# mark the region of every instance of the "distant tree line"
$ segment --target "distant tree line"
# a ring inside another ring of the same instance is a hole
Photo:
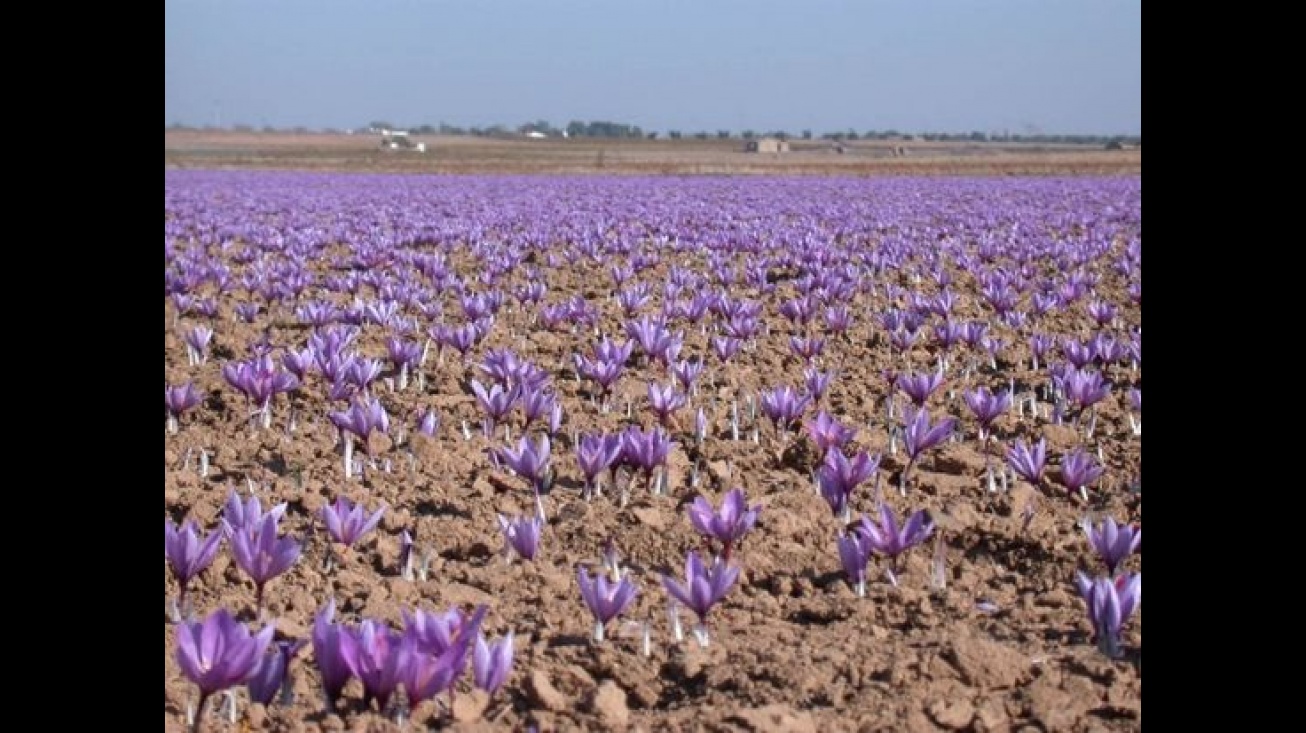
[[[544,119],[528,122],[513,128],[502,125],[460,127],[442,122],[437,125],[425,124],[405,128],[383,120],[369,122],[365,130],[406,129],[416,135],[466,135],[482,137],[512,137],[529,133],[539,133],[552,137],[588,138],[619,139],[656,139],[660,133],[643,131],[638,125],[605,121],[588,121],[572,120],[563,128],[557,128]],[[875,141],[914,140],[949,142],[980,142],[1101,145],[1141,145],[1141,136],[1114,135],[989,133],[978,131],[962,133],[943,133],[939,132],[909,133],[896,130],[870,130],[860,133],[851,128],[845,131],[824,132],[819,135],[820,140],[839,141],[870,140]],[[665,134],[668,139],[724,140],[733,139],[751,140],[761,137],[769,137],[785,140],[814,140],[813,130],[805,129],[795,136],[784,130],[758,131],[747,129],[736,134],[729,130],[687,132],[674,129]],[[311,130],[306,127],[276,128],[265,124],[260,129],[264,132],[282,132],[305,133]],[[209,125],[199,128],[174,122],[166,127],[170,130],[197,129],[216,129]],[[235,124],[226,129],[245,132],[254,131],[254,127],[247,124]],[[330,128],[324,128],[322,132],[336,132]]]

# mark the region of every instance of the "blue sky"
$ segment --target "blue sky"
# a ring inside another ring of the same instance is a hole
[[[165,5],[165,124],[356,127],[381,118],[398,124],[517,125],[541,118],[561,127],[571,120],[605,120],[639,125],[647,131],[758,130],[969,132],[1141,134],[1141,0],[659,0],[371,0],[166,0]]]

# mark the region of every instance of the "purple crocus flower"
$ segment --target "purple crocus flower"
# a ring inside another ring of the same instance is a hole
[[[653,474],[658,467],[664,466],[674,442],[659,428],[648,431],[635,427],[631,427],[621,434],[622,442],[622,461],[642,471],[649,485],[653,487]]]
[[[687,397],[682,393],[677,391],[673,385],[662,386],[655,383],[650,383],[647,388],[650,408],[658,418],[660,423],[665,427],[671,415],[687,404]]]
[[[931,424],[927,410],[922,407],[906,418],[906,425],[903,431],[903,439],[904,447],[909,457],[909,462],[902,472],[900,484],[900,493],[905,497],[907,476],[910,470],[925,451],[942,443],[950,437],[955,427],[956,418],[945,418],[936,424]]]
[[[811,367],[809,367],[804,370],[804,384],[807,394],[811,395],[813,400],[819,402],[828,390],[833,378],[836,376],[834,371],[829,371],[823,372]]]
[[[520,390],[515,387],[507,391],[501,384],[494,384],[488,389],[477,380],[473,379],[471,383],[472,389],[480,405],[487,415],[487,421],[485,427],[485,434],[489,436],[493,429],[505,419],[512,410],[520,397]]]
[[[729,336],[712,337],[711,343],[713,352],[722,363],[726,363],[736,355],[742,346],[742,341],[737,338]]]
[[[1029,344],[1032,355],[1032,368],[1036,371],[1039,367],[1039,361],[1045,359],[1045,355],[1050,351],[1055,344],[1055,340],[1052,336],[1042,333],[1035,333],[1029,337]],[[1039,296],[1035,296],[1036,303]]]
[[[1096,404],[1106,397],[1110,392],[1110,384],[1103,381],[1102,374],[1092,370],[1075,369],[1067,374],[1063,381],[1062,387],[1068,399],[1077,405],[1081,411]]]
[[[260,311],[260,307],[257,303],[247,302],[242,302],[235,305],[233,310],[237,318],[245,323],[253,323]]]
[[[774,423],[778,430],[784,431],[792,429],[797,425],[805,409],[812,400],[811,396],[805,394],[801,395],[788,385],[773,390],[760,392],[760,405],[764,414]]]
[[[178,429],[178,420],[181,414],[197,406],[202,400],[202,395],[192,381],[179,386],[165,386],[165,408],[167,429],[170,434],[175,434]]]
[[[223,531],[215,530],[206,539],[199,535],[195,522],[188,519],[178,528],[169,520],[165,519],[165,556],[179,585],[178,606],[184,608],[186,604],[186,593],[189,582],[205,570],[212,562],[220,546],[223,535]]]
[[[263,522],[256,527],[247,527],[239,530],[229,526],[224,518],[224,526],[230,538],[232,552],[237,564],[256,584],[256,606],[262,607],[264,586],[272,579],[288,570],[299,557],[302,549],[300,543],[290,537],[277,537],[277,518],[269,515],[264,517]]]
[[[710,569],[705,568],[697,552],[692,551],[687,554],[685,569],[685,579],[683,584],[665,574],[661,576],[662,584],[668,594],[694,612],[700,621],[694,632],[702,646],[708,645],[707,616],[711,608],[723,598],[740,574],[740,568],[723,561],[715,561]]]
[[[487,643],[483,634],[478,634],[472,658],[473,678],[476,687],[492,695],[506,682],[512,670],[514,657],[514,634],[510,631],[503,637],[492,644]]]
[[[539,517],[517,517],[510,519],[499,513],[498,521],[505,540],[505,549],[510,553],[514,553],[526,560],[534,560],[537,553],[543,524]]]
[[[440,421],[439,416],[434,408],[429,408],[422,416],[419,422],[417,430],[421,434],[430,437],[434,437],[439,427]]]
[[[812,441],[824,457],[832,450],[841,448],[856,435],[856,429],[845,427],[823,410],[821,410],[813,421],[805,421],[804,425]]]
[[[689,519],[697,531],[707,539],[715,539],[723,545],[721,556],[728,563],[733,546],[752,529],[762,508],[760,504],[748,508],[742,488],[734,488],[726,494],[722,501],[719,512],[715,511],[710,502],[701,495],[695,498],[688,510]]]
[[[1076,585],[1080,596],[1084,599],[1094,631],[1096,644],[1101,652],[1110,658],[1122,657],[1121,629],[1141,601],[1141,574],[1123,574],[1113,580],[1107,577],[1090,578],[1082,572],[1077,572]]]
[[[842,567],[849,581],[853,585],[855,594],[860,598],[865,597],[867,577],[867,569],[872,550],[870,544],[864,535],[858,531],[854,531],[845,535],[841,533],[837,540],[838,549]]]
[[[1011,407],[1012,395],[1010,391],[1003,391],[996,394],[990,392],[987,387],[980,387],[972,391],[965,391],[963,395],[964,401],[980,423],[980,434],[981,440],[987,442],[991,432],[992,423]]]
[[[1101,524],[1095,527],[1086,519],[1083,524],[1083,529],[1092,548],[1107,567],[1109,575],[1114,576],[1121,563],[1141,546],[1141,528],[1136,528],[1128,524],[1117,525],[1114,519],[1108,516]]]
[[[293,697],[293,689],[288,671],[289,665],[293,658],[309,641],[303,639],[295,641],[283,640],[270,645],[269,651],[263,655],[259,664],[248,679],[246,684],[250,701],[269,706],[280,691],[283,701],[289,702]]]
[[[900,528],[892,508],[882,501],[879,507],[880,520],[878,524],[863,516],[857,529],[863,536],[871,549],[891,559],[891,566],[888,571],[890,580],[896,587],[901,555],[911,548],[925,541],[933,532],[934,524],[926,510],[919,510],[910,516]]]
[[[335,610],[335,602],[333,597],[326,607],[315,616],[311,637],[315,661],[322,680],[325,700],[328,711],[334,707],[352,673],[341,651],[341,639],[350,632],[343,627],[333,622]]]
[[[897,387],[906,394],[917,407],[923,407],[928,398],[943,384],[943,373],[941,369],[933,373],[915,374],[916,373],[900,375],[897,380]]]
[[[578,465],[586,479],[585,496],[587,500],[598,489],[597,478],[602,472],[611,468],[621,456],[623,451],[623,443],[621,435],[584,435],[576,448]]]
[[[226,609],[220,608],[201,622],[183,624],[177,628],[177,660],[184,674],[199,688],[200,698],[195,714],[194,731],[199,729],[207,700],[213,694],[245,682],[257,669],[275,633],[274,625],[269,625],[253,636],[246,627],[236,621]]]
[[[1093,456],[1081,448],[1077,448],[1062,458],[1059,474],[1060,483],[1072,493],[1078,491],[1085,502],[1088,498],[1086,487],[1101,477],[1104,471]]]
[[[683,360],[675,363],[672,368],[672,375],[681,386],[683,390],[688,391],[692,389],[696,381],[704,370],[704,363],[699,360]]]
[[[339,638],[340,656],[352,674],[362,682],[364,690],[364,705],[375,699],[381,712],[385,712],[392,697],[401,681],[401,660],[398,651],[404,637],[381,622],[365,618],[356,629],[342,628]]]
[[[193,366],[206,363],[208,354],[208,347],[214,333],[212,329],[203,325],[199,325],[185,332],[183,338],[188,354],[188,363]]]
[[[414,341],[408,341],[393,336],[386,339],[387,354],[398,370],[398,389],[402,390],[407,387],[410,374],[420,363],[424,349],[422,344]]]
[[[377,526],[387,508],[384,501],[378,510],[369,517],[365,513],[361,504],[354,504],[344,496],[338,496],[334,505],[325,505],[321,511],[322,518],[333,541],[349,548],[353,547],[361,538]]]
[[[384,369],[382,362],[376,359],[354,358],[344,369],[339,376],[346,383],[355,386],[367,394],[370,384],[380,377]]]
[[[597,383],[605,396],[609,394],[624,370],[623,364],[614,360],[608,360],[598,359],[592,360],[580,355],[575,355],[574,360],[577,372],[581,377]]]
[[[271,424],[271,400],[278,393],[291,391],[299,387],[299,381],[292,373],[278,370],[269,354],[248,361],[232,362],[223,365],[221,370],[224,378],[230,385],[245,395],[250,403],[257,406],[257,413],[261,418],[261,424],[266,430]]]
[[[550,455],[550,442],[547,435],[540,435],[533,447],[526,436],[521,437],[515,450],[508,448],[499,449],[497,455],[502,462],[515,473],[529,481],[536,500],[537,516],[542,522],[545,518],[541,494],[548,492],[551,479],[549,467]]]
[[[808,338],[790,337],[789,341],[790,349],[806,363],[810,364],[812,360],[823,353],[825,342],[823,338],[818,337]]]
[[[601,573],[592,578],[584,566],[577,568],[577,576],[583,601],[595,618],[594,641],[603,642],[606,624],[624,611],[637,595],[638,589],[628,575],[622,577],[618,583],[609,584],[605,575]]]
[[[348,410],[328,413],[328,418],[339,430],[343,445],[343,456],[345,475],[347,479],[353,475],[352,455],[355,437],[361,442],[364,452],[369,452],[369,439],[372,432],[388,433],[390,424],[389,415],[379,401],[373,398],[352,401]]]
[[[852,493],[857,486],[868,479],[878,468],[881,458],[879,454],[872,458],[865,452],[860,452],[850,460],[839,449],[828,452],[817,476],[818,488],[835,516],[842,517],[846,524],[850,519],[850,502]]]
[[[1031,446],[1026,444],[1024,440],[1017,440],[1014,445],[1007,450],[1007,461],[1013,471],[1032,484],[1039,486],[1041,482],[1046,459],[1046,440],[1041,438],[1037,443]]]
[[[520,399],[522,409],[525,422],[524,430],[537,420],[542,421],[547,420],[555,409],[559,407],[554,393],[541,388],[523,388]]]
[[[255,529],[262,525],[266,518],[272,518],[274,522],[278,522],[287,509],[287,503],[283,502],[270,507],[265,514],[257,496],[251,495],[247,501],[242,503],[239,497],[235,491],[231,491],[224,505],[222,515],[222,529],[229,540],[233,532],[238,530]]]
[[[454,684],[464,671],[471,646],[479,634],[481,624],[489,608],[482,604],[459,627],[457,635],[445,649],[437,654],[425,650],[420,640],[410,634],[405,635],[399,646],[397,667],[409,702],[409,707],[414,709],[424,701],[446,691],[452,692]]]
[[[316,357],[312,346],[300,350],[288,349],[283,356],[282,361],[284,368],[302,382],[316,363]]]

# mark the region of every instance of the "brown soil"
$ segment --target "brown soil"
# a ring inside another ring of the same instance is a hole
[[[529,513],[532,495],[522,482],[492,468],[479,430],[464,441],[460,422],[478,425],[480,413],[467,385],[476,370],[453,355],[427,361],[425,390],[378,391],[404,441],[381,437],[371,445],[378,468],[345,482],[321,376],[314,376],[290,399],[277,397],[272,430],[255,430],[244,417],[244,402],[220,377],[223,356],[247,355],[247,346],[268,329],[273,344],[301,346],[308,334],[283,304],[251,325],[236,322],[224,299],[209,363],[188,367],[180,330],[205,321],[165,306],[165,377],[171,385],[194,379],[207,396],[201,407],[183,417],[180,433],[165,436],[165,516],[195,518],[206,532],[215,528],[228,491],[255,488],[264,502],[289,502],[282,530],[305,540],[304,554],[289,573],[269,583],[266,610],[281,636],[306,639],[314,613],[333,596],[344,619],[374,618],[400,624],[400,609],[489,603],[488,633],[517,632],[515,669],[503,691],[486,705],[462,682],[453,730],[629,730],[1120,731],[1141,729],[1141,608],[1126,625],[1126,659],[1108,661],[1090,643],[1091,628],[1072,582],[1076,568],[1098,570],[1077,523],[1086,512],[1140,522],[1142,495],[1125,489],[1137,477],[1142,443],[1128,429],[1124,390],[1142,379],[1124,367],[1111,370],[1114,387],[1100,414],[1093,444],[1101,447],[1108,470],[1087,508],[1058,490],[1046,490],[1031,525],[1022,531],[1021,512],[1036,490],[1020,482],[1007,493],[988,494],[983,485],[984,460],[960,392],[964,384],[1040,383],[1022,339],[993,374],[985,368],[931,400],[932,414],[959,416],[967,441],[931,451],[914,472],[906,500],[894,489],[902,457],[887,455],[881,370],[897,364],[873,315],[887,306],[882,297],[858,296],[850,338],[830,340],[821,364],[839,372],[823,407],[859,431],[854,445],[885,454],[879,475],[895,511],[929,508],[946,533],[947,590],[929,588],[930,547],[911,551],[898,589],[886,582],[875,559],[866,598],[857,598],[842,575],[834,541],[839,524],[811,486],[811,447],[792,449],[778,462],[773,430],[763,421],[759,443],[729,439],[729,400],[779,384],[801,385],[802,366],[787,350],[791,325],[776,313],[783,285],[763,312],[771,334],[738,356],[724,383],[713,356],[696,404],[709,408],[713,436],[701,449],[681,430],[672,466],[672,496],[657,497],[636,486],[630,507],[618,508],[610,492],[588,504],[581,500],[571,435],[626,425],[625,410],[601,415],[567,366],[571,352],[591,347],[593,336],[532,330],[528,314],[508,304],[483,347],[510,347],[550,371],[567,413],[562,436],[553,447],[558,486],[545,501],[550,519],[536,563],[505,562],[495,513]],[[760,521],[734,555],[744,573],[713,616],[710,646],[670,640],[659,570],[681,573],[686,550],[700,546],[684,508],[700,490],[715,501],[734,485],[765,506]],[[241,709],[242,721],[233,728],[210,713],[209,730],[395,731],[394,723],[358,707],[360,683],[351,681],[341,712],[324,714],[310,648],[293,663],[296,704]],[[637,629],[622,622],[597,646],[574,579],[577,563],[597,563],[601,543],[614,537],[641,590],[623,621],[652,620],[652,656],[642,656]],[[332,572],[324,572],[325,537],[317,512],[340,492],[372,509],[382,501],[391,506],[379,528]],[[253,622],[254,590],[224,545],[213,565],[191,585],[194,604],[202,615],[223,606]],[[566,265],[548,271],[551,303],[580,292],[603,309],[602,333],[617,335],[622,322],[607,277]],[[175,661],[175,629],[165,616],[165,730],[183,730],[186,706],[196,695]],[[1047,435],[1050,460],[1079,440],[1070,428],[1011,414],[998,419],[998,441]],[[398,536],[403,528],[416,533],[419,551],[433,553],[427,581],[404,582],[397,573]],[[648,422],[642,395],[646,381],[666,379],[657,367],[638,366],[621,378],[618,403],[634,402],[634,422]],[[1119,275],[1103,269],[1099,295],[1120,305],[1124,324],[1142,323]],[[412,437],[418,412],[433,405],[443,420],[435,440]],[[1051,320],[1059,333],[1077,333],[1088,324],[1081,305]],[[361,353],[383,359],[383,332],[369,325],[358,341]],[[960,277],[961,317],[981,317],[973,284]],[[707,335],[688,327],[683,355],[708,355]],[[202,448],[213,456],[207,479],[185,457]],[[872,494],[862,487],[854,498],[857,513],[873,509]],[[909,355],[917,369],[934,363],[927,348]],[[639,279],[661,286],[666,262]],[[437,712],[429,702],[413,718],[425,725]],[[175,597],[177,585],[166,569],[164,599]],[[701,466],[699,488],[689,486],[692,464]],[[681,413],[681,425],[692,426],[692,408]],[[292,408],[298,427],[287,432]]]

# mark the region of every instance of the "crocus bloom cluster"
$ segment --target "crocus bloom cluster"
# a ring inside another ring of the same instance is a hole
[[[333,622],[335,607],[334,599],[316,617],[312,634],[314,654],[323,682],[327,708],[332,709],[352,676],[359,679],[363,687],[364,705],[375,700],[381,712],[387,711],[394,696],[402,685],[410,712],[423,702],[445,691],[451,691],[456,680],[462,674],[488,608],[481,605],[469,618],[456,608],[442,615],[418,610],[414,613],[402,612],[405,622],[403,632],[395,631],[384,623],[365,618],[355,628]]]
[[[915,546],[925,541],[933,533],[934,525],[925,509],[915,512],[900,527],[892,508],[882,501],[879,508],[879,523],[873,522],[864,515],[849,536],[842,536],[838,539],[840,556],[845,572],[857,590],[859,596],[864,595],[866,565],[872,552],[876,552],[890,559],[890,567],[885,570],[891,583],[896,586],[902,555]]]
[[[501,514],[497,518],[505,540],[505,552],[509,555],[514,553],[526,560],[534,560],[538,551],[538,547],[543,526],[543,521],[538,517],[515,517],[511,519]]]
[[[538,518],[543,521],[545,517],[542,499],[542,495],[549,490],[551,481],[549,465],[551,454],[551,444],[547,435],[540,435],[533,446],[526,436],[520,437],[516,449],[500,448],[497,454],[500,461],[515,473],[530,482],[535,499]]]
[[[587,500],[594,494],[599,492],[598,476],[605,471],[612,469],[623,453],[623,441],[621,435],[584,435],[576,448],[578,464],[586,480],[584,491],[584,496]]]
[[[1108,516],[1102,523],[1096,526],[1086,519],[1083,524],[1083,529],[1093,550],[1107,567],[1108,573],[1113,576],[1123,561],[1141,546],[1141,529],[1127,524],[1118,525],[1113,518]]]
[[[360,539],[377,526],[387,508],[384,502],[371,516],[367,516],[361,504],[354,504],[344,496],[339,496],[333,505],[327,505],[322,508],[321,515],[332,541],[351,549]]]
[[[514,657],[514,636],[511,631],[494,643],[488,643],[482,634],[477,634],[472,660],[473,680],[476,687],[492,695],[506,682],[512,670]]]
[[[289,673],[289,666],[295,655],[309,643],[306,639],[292,641],[288,640],[275,642],[263,656],[259,664],[246,682],[247,688],[251,701],[265,705],[270,705],[279,692],[284,701],[289,702],[292,695],[291,677]]]
[[[583,567],[578,567],[577,576],[583,601],[595,618],[594,640],[600,642],[604,639],[606,624],[622,613],[630,604],[638,593],[638,589],[628,575],[623,577],[617,582],[610,584],[603,572],[593,576]]]
[[[1071,492],[1079,492],[1083,500],[1087,501],[1087,487],[1103,475],[1104,469],[1091,454],[1077,447],[1071,454],[1063,456],[1059,473],[1059,481]]]
[[[224,529],[230,539],[232,552],[237,565],[252,579],[256,587],[256,606],[262,607],[265,586],[269,581],[287,571],[299,557],[302,549],[299,542],[291,538],[278,536],[278,517],[270,514],[263,517],[259,523],[238,528],[229,524],[224,517]]]
[[[710,568],[705,567],[697,552],[690,551],[687,556],[685,568],[685,579],[682,583],[666,575],[662,575],[662,583],[668,594],[695,613],[699,621],[695,632],[701,646],[708,645],[707,616],[711,608],[723,598],[740,574],[739,568],[719,559],[715,560]]]
[[[764,415],[773,422],[778,430],[785,431],[791,430],[797,425],[805,410],[812,400],[812,396],[804,394],[801,395],[788,385],[776,389],[762,392],[760,402],[761,408]]]
[[[820,452],[823,458],[833,449],[840,449],[856,435],[856,429],[844,426],[822,409],[813,421],[805,421],[804,425],[810,438]]]
[[[275,632],[271,624],[252,636],[246,627],[236,621],[227,610],[220,608],[202,621],[179,625],[177,635],[177,660],[185,676],[199,688],[200,695],[195,714],[197,730],[207,701],[213,694],[246,682],[258,669]]]
[[[1041,438],[1037,443],[1032,445],[1026,444],[1024,440],[1018,440],[1007,450],[1007,460],[1010,467],[1015,473],[1036,486],[1041,484],[1046,458],[1046,440]]]
[[[841,517],[846,524],[850,519],[852,494],[855,488],[873,475],[878,467],[882,456],[877,455],[872,458],[864,451],[850,459],[839,450],[832,450],[827,453],[824,461],[817,474],[817,481],[820,492],[835,516]]]
[[[263,427],[268,428],[271,423],[271,400],[278,393],[291,391],[299,387],[299,381],[291,372],[279,370],[270,356],[266,355],[249,361],[231,362],[223,365],[221,370],[224,378],[230,385],[245,395],[251,404],[255,405]]]
[[[752,529],[762,508],[760,504],[751,507],[747,506],[742,488],[735,488],[728,492],[722,500],[720,511],[716,512],[709,501],[702,496],[697,496],[687,511],[694,528],[707,539],[714,539],[722,544],[721,558],[729,562],[732,547]]]
[[[905,497],[907,477],[910,470],[925,451],[942,443],[952,435],[956,422],[956,418],[946,418],[932,425],[927,410],[923,407],[906,417],[906,425],[903,430],[903,443],[910,460],[901,475],[900,492]]]
[[[178,429],[178,420],[181,414],[197,406],[202,401],[202,395],[192,381],[179,386],[165,386],[165,402],[166,424],[167,429],[170,434],[175,434]]]
[[[963,399],[980,424],[980,437],[982,441],[987,441],[990,436],[993,422],[1011,407],[1012,394],[1009,390],[993,394],[985,387],[963,392]]]
[[[224,534],[220,531],[214,531],[206,538],[199,534],[195,522],[187,519],[178,529],[170,520],[165,520],[165,556],[173,573],[179,584],[178,604],[183,610],[186,605],[186,593],[189,582],[197,576],[211,564],[220,546]]]
[[[360,441],[365,453],[369,451],[369,439],[373,432],[388,433],[390,424],[389,415],[379,401],[374,398],[353,401],[347,410],[329,413],[328,417],[339,431],[343,446],[343,462],[346,480],[353,475],[353,466],[352,457],[355,438]]]
[[[1101,652],[1112,659],[1122,656],[1121,629],[1141,601],[1141,574],[1123,574],[1113,579],[1109,577],[1091,578],[1079,571],[1076,576],[1076,585],[1080,596],[1084,599],[1094,631],[1096,644]]]

